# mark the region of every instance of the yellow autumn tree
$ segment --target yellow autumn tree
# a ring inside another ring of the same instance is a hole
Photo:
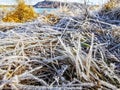
[[[8,13],[2,20],[5,22],[15,22],[20,23],[29,21],[34,19],[37,18],[37,14],[34,10],[32,6],[29,6],[25,4],[24,0],[19,0],[18,3],[18,5],[15,10]]]

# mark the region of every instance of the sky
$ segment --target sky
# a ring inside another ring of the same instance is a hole
[[[109,0],[85,0],[91,4],[96,5],[101,5],[107,2]],[[0,4],[3,5],[11,5],[12,4],[13,5],[14,3],[15,5],[17,0],[0,0]],[[56,1],[69,2],[75,2],[84,3],[84,0],[49,0],[52,1]],[[26,3],[29,4],[33,5],[37,3],[37,2],[44,1],[42,0],[25,0]]]

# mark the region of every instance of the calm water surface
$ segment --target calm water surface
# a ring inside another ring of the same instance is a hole
[[[53,11],[57,9],[49,8],[34,8],[34,10],[38,13],[44,13],[42,12],[46,11],[48,12]]]

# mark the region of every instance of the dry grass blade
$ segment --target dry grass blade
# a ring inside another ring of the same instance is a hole
[[[57,14],[52,14],[55,19],[55,24],[53,19],[51,24],[45,23],[43,22],[41,16],[34,21],[21,24],[6,23],[6,26],[15,26],[10,30],[5,31],[7,32],[0,32],[0,89],[26,90],[26,89],[30,90],[35,89],[46,89],[50,90],[57,89],[64,90],[68,89],[79,90],[94,90],[101,89],[110,90],[108,89],[115,90],[119,90],[120,86],[120,54],[119,56],[120,50],[120,38],[118,33],[119,31],[119,26],[113,24],[109,22],[106,22],[103,20],[104,14],[101,17],[99,16],[95,18],[89,16],[87,10],[88,6],[84,5],[77,4],[71,5],[67,4],[67,9],[60,12],[55,16]],[[51,14],[46,17],[51,21]],[[5,23],[2,23],[1,26],[5,26]],[[60,17],[59,22],[56,20]],[[73,13],[71,15],[67,13]]]

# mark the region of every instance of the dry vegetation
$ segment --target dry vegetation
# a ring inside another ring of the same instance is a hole
[[[36,21],[19,24],[15,23],[11,25],[17,25],[12,29],[8,30],[5,32],[1,32],[2,34],[0,37],[0,89],[19,90],[48,90],[79,90],[96,90],[100,89],[105,90],[119,90],[120,88],[120,43],[120,28],[118,24],[113,24],[106,22],[102,20],[107,15],[101,11],[99,14],[103,16],[98,16],[94,18],[88,15],[87,6],[79,6],[72,5],[74,6],[70,6],[70,10],[74,15],[70,16],[67,11],[62,13],[58,12],[57,11],[51,14],[39,17]],[[43,22],[45,18],[47,22]],[[79,11],[74,11],[79,9]]]
[[[103,8],[107,10],[106,11],[110,10],[116,7],[117,7],[117,2],[116,1],[118,0],[109,0],[108,3],[105,4]]]
[[[36,18],[37,18],[37,12],[36,14],[31,6],[27,6],[24,1],[25,0],[19,0],[19,3],[17,7],[16,6],[16,10],[13,11],[8,13],[2,20],[5,22],[17,22],[18,23],[30,21]]]

